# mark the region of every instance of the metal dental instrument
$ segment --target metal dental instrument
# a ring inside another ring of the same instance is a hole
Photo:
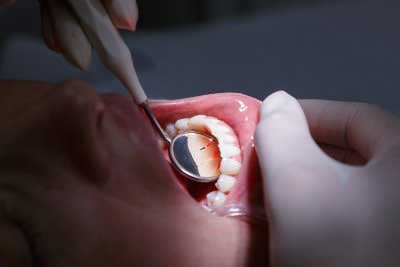
[[[179,134],[172,139],[166,134],[150,109],[146,100],[140,105],[148,116],[154,126],[162,137],[169,145],[169,155],[175,169],[177,170],[187,178],[195,182],[206,183],[215,181],[218,179],[218,175],[210,175],[203,172],[195,159],[195,154],[200,153],[205,150],[211,144],[217,145],[217,140],[213,137],[209,135],[195,131],[191,131]],[[194,139],[201,142],[207,144],[196,149],[189,147],[190,141]]]

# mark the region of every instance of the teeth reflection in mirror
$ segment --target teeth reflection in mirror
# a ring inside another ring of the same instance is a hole
[[[234,186],[236,182],[236,178],[228,175],[220,175],[218,180],[215,185],[218,190],[224,193],[228,193]]]
[[[220,166],[220,171],[222,174],[231,175],[237,175],[239,172],[241,167],[241,163],[240,163],[234,159],[226,158],[222,158]]]
[[[226,196],[224,193],[217,191],[213,191],[207,194],[207,203],[209,208],[214,209],[221,207],[225,202],[226,200]]]

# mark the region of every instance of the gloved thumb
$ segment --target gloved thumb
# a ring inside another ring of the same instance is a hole
[[[343,180],[350,172],[350,167],[335,161],[324,153],[313,139],[311,135],[305,115],[298,101],[283,91],[279,91],[266,98],[263,103],[260,110],[260,121],[257,127],[255,137],[257,154],[261,168],[267,212],[271,221],[271,251],[273,266],[320,266],[328,258],[340,258],[354,241],[352,233],[358,223],[356,216],[343,216],[347,214],[355,214],[357,209],[355,198],[358,194],[354,190],[358,188],[351,179]],[[333,265],[337,266],[351,266],[349,265]]]
[[[310,179],[314,178],[318,179],[322,173],[332,164],[332,160],[322,151],[313,139],[310,132],[305,115],[300,105],[296,99],[283,91],[278,91],[265,99],[261,105],[260,114],[260,121],[257,127],[255,140],[257,152],[264,177],[268,177],[268,183],[280,183],[289,177],[295,177],[300,174],[304,174]],[[284,179],[279,178],[284,177]]]

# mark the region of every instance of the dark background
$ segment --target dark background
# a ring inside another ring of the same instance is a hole
[[[135,33],[124,32],[123,35],[134,55],[136,67],[149,96],[159,98],[177,98],[213,92],[233,91],[240,92],[262,99],[277,89],[285,89],[299,98],[318,98],[368,102],[381,105],[400,114],[399,96],[400,80],[400,1],[394,0],[305,1],[273,0],[179,0],[172,1],[146,0],[139,1],[140,11],[139,30]],[[35,0],[18,0],[14,7],[0,10],[0,79],[28,79],[58,81],[74,78],[84,79],[94,84],[99,91],[111,91],[124,92],[120,85],[95,58],[88,73],[83,73],[66,64],[60,56],[47,50],[40,38],[39,11]]]

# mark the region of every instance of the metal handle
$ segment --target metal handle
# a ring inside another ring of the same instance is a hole
[[[148,101],[147,100],[140,104],[140,105],[148,116],[153,125],[157,130],[159,132],[163,139],[169,143],[171,143],[171,139],[165,132],[152,112],[148,105]]]

